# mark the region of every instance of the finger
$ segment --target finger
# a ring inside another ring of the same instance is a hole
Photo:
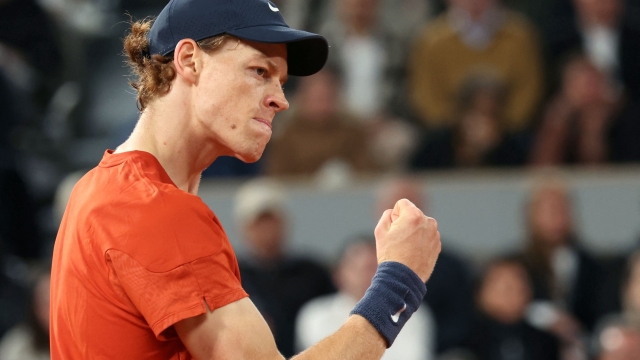
[[[393,210],[389,209],[384,211],[377,225],[375,230],[376,232],[381,231],[388,232],[392,222],[392,211]]]
[[[413,208],[417,207],[410,201],[406,199],[401,199],[396,202],[392,214],[392,221],[396,221],[402,214],[403,213],[408,211]]]

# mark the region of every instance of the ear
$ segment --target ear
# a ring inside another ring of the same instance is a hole
[[[201,70],[201,61],[198,53],[200,49],[194,40],[190,39],[182,39],[177,43],[174,53],[174,66],[178,75],[188,82],[193,83],[197,82],[197,78]]]

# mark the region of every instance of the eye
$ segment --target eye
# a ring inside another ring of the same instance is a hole
[[[257,75],[261,77],[264,77],[267,73],[267,69],[260,67],[259,67],[255,69]]]

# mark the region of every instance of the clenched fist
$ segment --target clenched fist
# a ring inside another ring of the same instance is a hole
[[[426,216],[410,200],[402,199],[397,201],[393,209],[385,210],[375,230],[378,264],[387,261],[394,261],[402,263],[411,269],[425,282],[430,277],[441,249],[440,234],[437,228],[437,223],[435,219]]]

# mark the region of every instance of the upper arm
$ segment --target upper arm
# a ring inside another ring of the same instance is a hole
[[[194,358],[200,360],[228,359],[249,360],[280,360],[284,359],[277,350],[274,339],[267,324],[252,302],[249,298],[244,298],[227,305],[201,315],[185,319],[174,324],[174,328],[187,349]]]

